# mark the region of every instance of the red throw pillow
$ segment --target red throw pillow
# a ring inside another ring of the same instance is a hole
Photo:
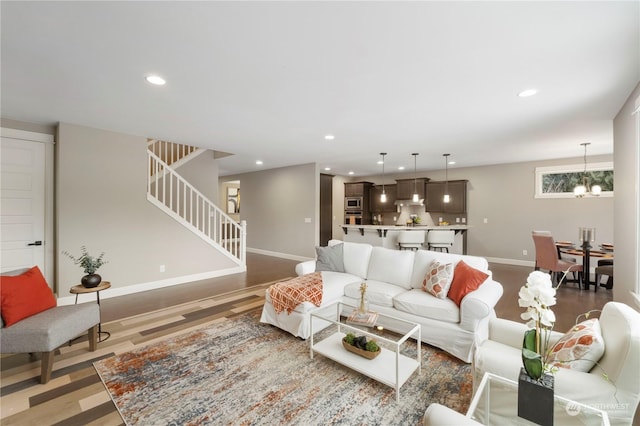
[[[57,302],[52,292],[38,267],[34,267],[20,275],[16,276],[2,276],[0,286],[0,303],[2,318],[6,326],[10,326],[23,319],[48,309],[56,307]]]
[[[471,267],[461,260],[455,267],[453,280],[447,296],[459,306],[463,298],[469,293],[477,289],[490,275]]]

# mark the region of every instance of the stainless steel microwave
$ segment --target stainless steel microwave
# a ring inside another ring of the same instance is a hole
[[[362,210],[363,197],[345,197],[345,210]]]

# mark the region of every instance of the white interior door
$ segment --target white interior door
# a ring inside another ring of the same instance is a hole
[[[36,265],[45,273],[44,237],[45,233],[45,143],[35,142],[3,137],[0,140],[0,268],[2,272],[22,268],[29,268]]]

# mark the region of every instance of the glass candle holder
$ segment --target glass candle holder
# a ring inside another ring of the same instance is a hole
[[[596,232],[595,228],[581,227],[579,229],[579,240],[581,243],[588,242],[594,242],[595,240],[595,232]]]

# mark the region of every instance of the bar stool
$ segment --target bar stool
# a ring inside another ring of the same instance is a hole
[[[399,249],[401,250],[405,249],[416,250],[420,249],[424,245],[425,236],[424,231],[400,231],[398,237],[398,241]]]
[[[429,230],[427,234],[427,242],[429,250],[440,251],[444,251],[449,252],[449,248],[453,246],[455,236],[455,232],[452,230]]]

